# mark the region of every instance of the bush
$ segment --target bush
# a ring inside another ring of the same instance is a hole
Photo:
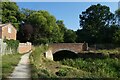
[[[49,75],[48,71],[47,71],[42,68],[41,70],[41,67],[40,67],[43,62],[42,61],[43,57],[43,53],[47,50],[48,47],[44,45],[40,45],[42,46],[36,46],[34,51],[31,53],[30,57],[30,61],[32,65],[31,64],[32,70],[31,69],[32,74],[31,75],[33,80],[34,80],[34,78],[38,78],[43,77],[41,78],[45,77],[44,78],[49,76]],[[35,80],[36,80],[37,79],[35,79]]]
[[[120,29],[118,30],[114,33],[114,37],[113,38],[115,43],[118,44],[120,43]],[[119,44],[119,46],[120,46],[120,45]]]
[[[99,77],[115,77],[120,78],[119,74],[120,75],[119,71],[120,73],[120,59],[115,58],[115,59],[108,58],[104,59],[90,59],[92,58],[87,59],[77,58],[79,59],[75,59],[71,60],[73,59],[68,59],[61,61],[60,62],[65,65],[77,68],[77,69],[82,70],[88,72],[90,72],[93,76],[94,77],[98,76]]]
[[[57,73],[56,71],[56,75],[59,76],[66,76],[67,74],[67,69],[60,69]]]
[[[10,49],[14,49],[16,52],[19,44],[19,41],[17,40],[10,39],[12,40],[4,40],[5,43],[7,43],[7,48]]]

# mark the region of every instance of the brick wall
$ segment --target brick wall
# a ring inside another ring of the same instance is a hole
[[[32,49],[32,44],[29,42],[25,43],[19,43],[18,50],[18,52],[22,54],[28,52]]]
[[[87,43],[57,43],[49,45],[52,50],[53,55],[55,52],[63,49],[64,50],[68,50],[76,52],[85,51],[89,48],[88,47]]]

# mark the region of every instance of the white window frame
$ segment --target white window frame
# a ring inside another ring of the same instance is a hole
[[[8,27],[8,33],[11,33],[12,32],[11,27]]]

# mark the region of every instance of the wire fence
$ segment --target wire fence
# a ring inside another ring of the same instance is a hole
[[[7,43],[6,43],[2,41],[4,40],[0,39],[0,55],[9,54],[13,54],[13,50],[9,48],[8,50],[7,46]]]

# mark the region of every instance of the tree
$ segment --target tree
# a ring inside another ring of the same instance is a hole
[[[31,41],[30,39],[31,39],[33,31],[33,29],[32,25],[25,23],[26,24],[21,24],[21,26],[18,32],[17,33],[17,38],[20,42],[24,42]],[[23,39],[23,37],[24,37],[24,38]]]
[[[76,41],[76,37],[77,37],[75,32],[72,30],[69,29],[65,31],[64,36],[64,42],[67,43],[74,43]]]
[[[119,9],[115,11],[116,17],[117,22],[118,20],[118,24],[120,27],[120,7]]]
[[[114,38],[115,43],[119,45],[120,43],[120,29],[118,30],[114,33],[113,39]]]
[[[30,15],[31,14],[34,12],[37,12],[35,10],[31,10],[26,8],[22,8],[20,11],[21,15],[22,22],[23,20],[26,24],[27,20],[27,19]]]
[[[89,38],[88,40],[89,34],[87,35],[85,35],[89,32],[85,32],[83,29],[79,29],[76,31],[77,38],[76,39],[77,44],[78,43],[85,42],[83,41],[89,42]]]
[[[67,29],[64,24],[63,20],[57,20],[56,22],[58,26],[60,29],[61,36],[64,38],[64,35]],[[62,42],[64,42],[63,40]]]
[[[56,20],[54,16],[50,15],[47,11],[41,11],[43,10],[39,11],[36,11],[32,13],[28,16],[27,23],[29,23],[33,26],[33,30],[34,32],[32,36],[32,40],[31,41],[35,44],[48,43],[59,42],[63,41],[63,37],[61,36],[60,29],[56,23]]]
[[[2,7],[1,5],[2,13],[2,23],[9,23],[9,22],[13,24],[18,30],[19,28],[20,21],[21,19],[21,15],[19,11],[19,8],[15,2],[2,2]]]
[[[100,5],[101,4],[96,4],[98,5],[94,5],[90,6],[87,10],[86,8],[86,11],[82,12],[82,14],[80,16],[80,25],[84,32],[84,36],[87,36],[87,38],[84,38],[86,42],[93,43],[106,43],[106,41],[105,41],[107,37],[108,34],[105,32],[108,32],[108,29],[113,22],[114,14],[111,13],[109,7]]]
[[[57,20],[56,22],[59,28],[60,28],[60,32],[63,33],[67,30],[67,29],[64,24],[63,20]]]

